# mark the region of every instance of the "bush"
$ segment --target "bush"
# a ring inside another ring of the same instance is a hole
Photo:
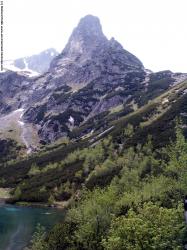
[[[169,209],[157,206],[152,203],[145,203],[143,208],[139,208],[137,212],[130,210],[126,216],[122,216],[117,218],[112,222],[110,230],[108,237],[103,240],[102,243],[105,249],[110,250],[124,250],[157,249],[162,250],[171,249],[175,250],[184,249],[182,244],[185,227],[183,220],[182,208],[178,206],[178,209]]]

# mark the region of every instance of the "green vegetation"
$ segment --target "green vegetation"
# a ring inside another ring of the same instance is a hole
[[[0,163],[3,163],[9,161],[13,161],[20,157],[25,149],[24,147],[20,145],[15,141],[11,139],[0,139]]]
[[[121,216],[117,218],[112,222],[108,237],[102,241],[104,249],[111,250],[125,249],[129,250],[134,249],[182,249],[182,244],[183,230],[180,228],[184,228],[181,217],[182,213],[182,208],[174,209],[169,209],[157,206],[151,203],[147,203],[136,212],[130,209],[126,216]]]
[[[46,236],[46,233],[44,228],[39,224],[38,223],[36,230],[36,231],[33,236],[31,242],[32,245],[31,248],[27,248],[24,250],[46,250],[47,248],[47,246],[44,240]]]
[[[89,155],[83,163],[83,170],[89,173],[87,178],[85,184],[92,180],[93,186],[85,185],[77,195],[68,211],[64,222],[55,226],[47,236],[43,237],[43,233],[34,243],[39,243],[38,248],[31,248],[35,250],[44,245],[46,250],[50,249],[57,250],[61,249],[94,250],[141,249],[172,249],[183,249],[183,245],[186,239],[186,229],[183,216],[182,200],[187,191],[187,143],[178,124],[176,130],[176,140],[164,148],[155,150],[150,137],[144,145],[139,145],[125,149],[116,148],[111,139],[105,140],[104,144],[99,144],[94,148],[80,151],[76,154],[67,159],[72,162],[77,161],[77,157],[83,159],[85,155]],[[124,132],[124,136],[131,137],[133,132],[132,126],[129,126]],[[107,181],[105,175],[112,177]],[[101,186],[101,177],[103,181]]]

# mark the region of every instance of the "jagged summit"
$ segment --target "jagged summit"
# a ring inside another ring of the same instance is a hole
[[[104,35],[102,29],[102,27],[100,23],[99,18],[91,15],[88,15],[83,18],[80,21],[78,25],[73,31],[71,36],[70,37],[67,45],[63,51],[63,54],[74,55],[78,53],[82,53],[87,52],[94,49],[94,48],[106,43],[107,39]]]
[[[88,15],[82,18],[81,19],[78,25],[73,31],[72,36],[71,35],[70,40],[75,37],[77,38],[81,38],[81,36],[85,36],[93,38],[94,37],[96,37],[101,38],[101,37],[105,38],[105,37],[102,30],[102,26],[101,26],[99,18],[95,16],[91,15]]]
[[[123,64],[123,69],[126,63],[126,67],[125,71],[131,68],[143,68],[143,65],[140,60],[133,55],[127,51],[123,49],[122,45],[113,38],[109,41],[103,33],[99,18],[91,15],[87,15],[81,19],[77,27],[73,31],[69,39],[67,44],[61,54],[52,61],[50,69],[53,71],[59,71],[67,73],[67,66],[70,71],[69,65],[72,69],[72,65],[74,65],[73,70],[79,65],[79,68],[81,68],[88,64],[92,64],[92,72],[98,70],[98,66],[96,70],[93,70],[93,65],[102,65],[104,60],[110,68],[107,68],[107,71],[113,71],[111,66],[118,64]]]

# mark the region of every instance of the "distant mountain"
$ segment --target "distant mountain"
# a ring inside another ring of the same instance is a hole
[[[59,54],[58,53],[54,48],[50,48],[38,54],[27,57],[21,58],[14,60],[9,60],[5,61],[5,63],[4,68],[7,69],[14,71],[19,71],[24,72],[31,76],[35,76],[41,74],[45,72],[49,69],[50,64],[54,57],[55,57]]]

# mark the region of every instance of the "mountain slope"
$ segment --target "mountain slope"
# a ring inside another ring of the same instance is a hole
[[[156,74],[146,71],[139,59],[127,51],[114,39],[108,40],[104,35],[98,18],[89,15],[83,18],[73,32],[64,50],[52,61],[49,72],[35,80],[32,87],[34,90],[28,102],[32,104],[27,109],[24,115],[24,119],[28,122],[36,124],[40,127],[38,133],[43,142],[52,142],[61,137],[68,137],[73,129],[83,124],[90,118],[103,112],[124,106],[141,105],[145,103],[143,99],[147,92],[152,93],[152,97],[146,97],[149,99],[154,97],[179,80],[182,74],[174,74],[169,71],[163,72]],[[163,84],[158,82],[162,80]]]
[[[138,88],[139,82],[144,80],[145,72],[142,64],[135,56],[124,50],[120,44],[113,39],[108,40],[104,35],[98,18],[91,16],[87,16],[80,21],[77,27],[73,32],[65,48],[60,55],[53,60],[50,67],[49,73],[35,80],[33,85],[40,90],[35,89],[31,98],[31,103],[34,98],[34,106],[29,107],[24,116],[27,121],[41,125],[39,132],[40,137],[45,141],[53,141],[63,136],[68,136],[69,131],[75,126],[79,126],[88,116],[91,117],[112,107],[123,103],[130,96],[131,90],[129,90],[124,97],[116,96],[110,100],[106,99],[107,94],[116,89],[133,89]],[[69,121],[71,113],[73,124]],[[38,94],[38,100],[35,98]],[[43,96],[39,93],[43,92]]]
[[[88,182],[87,178],[94,170],[90,165],[95,164],[92,158],[94,156],[100,162],[100,153],[104,151],[107,157],[109,152],[115,151],[122,152],[131,147],[146,143],[148,135],[152,135],[152,144],[154,149],[158,149],[169,144],[171,139],[175,140],[175,132],[176,118],[181,118],[183,125],[183,131],[187,136],[187,121],[186,117],[187,97],[186,91],[187,87],[187,82],[185,81],[173,87],[144,106],[135,111],[130,114],[124,115],[117,113],[112,116],[101,116],[98,123],[93,120],[89,122],[96,127],[96,131],[87,134],[86,137],[79,137],[75,142],[62,141],[47,147],[40,152],[32,155],[28,158],[23,159],[16,162],[8,162],[0,167],[0,174],[4,180],[1,187],[16,187],[18,184],[23,193],[15,200],[32,201],[48,201],[51,191],[57,188],[62,188],[62,196],[56,197],[57,201],[65,201],[73,197],[76,189],[81,189],[81,185],[86,183],[87,187],[92,188],[98,183],[102,185],[109,183],[112,178],[117,174],[120,169],[112,169],[106,180],[101,180],[99,176]],[[45,185],[45,192],[39,192]],[[108,146],[112,143],[113,149]],[[119,115],[123,115],[118,120]],[[12,173],[11,177],[8,172]],[[66,188],[68,184],[68,192]]]
[[[37,147],[43,144],[54,142],[61,138],[75,140],[93,133],[101,133],[105,131],[112,120],[116,119],[135,111],[146,104],[153,99],[171,88],[186,79],[186,74],[165,71],[154,73],[145,69],[140,60],[126,50],[113,38],[108,40],[103,33],[99,18],[89,15],[80,20],[79,24],[73,31],[67,44],[62,52],[52,60],[49,71],[35,78],[28,78],[19,73],[14,73],[10,71],[0,74],[0,93],[2,96],[0,107],[0,114],[5,115],[16,110],[21,108],[23,110],[22,123],[24,123],[23,129],[26,127],[33,127],[33,132],[29,139],[31,141],[40,141]],[[29,148],[33,147],[33,142],[31,142]]]

